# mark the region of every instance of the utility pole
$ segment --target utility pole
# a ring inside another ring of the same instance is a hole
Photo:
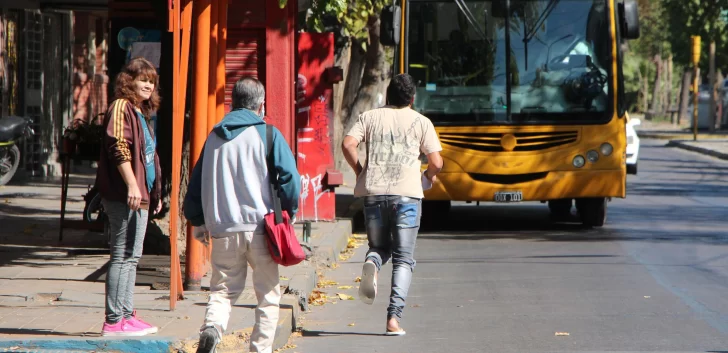
[[[709,129],[711,132],[715,131],[716,113],[716,99],[715,95],[716,77],[715,55],[716,53],[716,45],[715,41],[711,41],[709,49],[709,73],[710,99],[709,122],[710,124]]]
[[[699,96],[698,87],[699,67],[701,44],[701,36],[691,36],[692,50],[692,57],[694,74],[693,75],[693,127],[694,141],[697,141],[698,119],[698,94]]]

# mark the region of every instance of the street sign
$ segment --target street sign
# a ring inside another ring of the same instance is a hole
[[[696,65],[698,64],[700,60],[701,44],[701,37],[699,36],[691,36],[692,60],[693,64]]]

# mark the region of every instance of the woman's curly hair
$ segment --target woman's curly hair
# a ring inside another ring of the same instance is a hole
[[[141,57],[137,57],[130,60],[116,77],[114,94],[116,99],[126,99],[140,109],[148,120],[159,107],[161,98],[158,93],[159,79],[157,72],[152,63]],[[137,79],[147,79],[154,83],[154,89],[150,98],[140,102],[138,97],[135,92],[135,86],[134,81]]]

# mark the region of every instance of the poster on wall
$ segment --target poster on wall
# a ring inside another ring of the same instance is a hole
[[[161,31],[157,30],[139,29],[132,27],[125,27],[118,32],[117,41],[120,48],[126,52],[126,59],[127,63],[132,57],[141,56],[154,63],[156,68],[159,69],[161,52]]]
[[[125,51],[126,55],[125,62],[129,62],[133,57],[143,57],[151,62],[159,73],[161,52],[161,38],[162,34],[160,30],[140,29],[133,27],[125,27],[119,31],[117,38],[117,42],[120,48]],[[157,135],[157,117],[156,114],[150,117],[153,129],[155,133],[155,138]]]

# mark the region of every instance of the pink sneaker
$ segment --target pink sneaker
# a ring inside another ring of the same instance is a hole
[[[158,332],[158,327],[156,327],[144,321],[137,317],[136,312],[137,311],[133,311],[132,316],[132,317],[126,320],[129,324],[137,328],[144,330],[146,334],[154,334]]]
[[[109,324],[105,322],[102,329],[102,336],[143,336],[147,334],[146,330],[130,325],[132,324],[128,321],[123,319],[115,324]]]

